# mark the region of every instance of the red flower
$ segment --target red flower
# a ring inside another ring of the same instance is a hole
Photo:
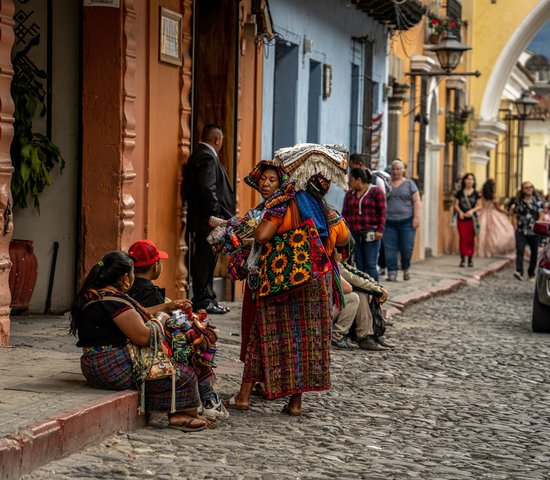
[[[436,19],[432,19],[431,23],[433,24],[431,25],[438,25],[440,24],[440,20]]]

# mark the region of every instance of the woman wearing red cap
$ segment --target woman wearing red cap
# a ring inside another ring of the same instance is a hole
[[[154,285],[152,281],[158,279],[162,271],[162,264],[161,259],[168,259],[168,255],[165,251],[160,251],[152,241],[146,239],[140,240],[131,245],[128,251],[129,255],[134,261],[134,267],[135,279],[131,289],[128,291],[128,295],[135,299],[143,306],[148,307],[150,312],[154,313],[155,308],[149,308],[161,305],[165,304],[165,289]]]
[[[135,280],[132,288],[128,291],[128,295],[137,301],[151,313],[155,313],[166,308],[165,290],[151,283],[159,277],[162,271],[162,259],[168,258],[168,253],[159,250],[152,241],[146,239],[138,241],[131,245],[128,252],[134,261]],[[229,416],[212,384],[214,377],[212,369],[204,369],[198,376],[200,397],[202,405],[202,413],[205,417],[227,419]],[[180,309],[180,302],[167,302],[175,309]]]

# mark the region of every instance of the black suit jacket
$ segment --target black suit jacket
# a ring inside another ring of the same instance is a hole
[[[225,170],[210,148],[203,144],[199,144],[190,157],[183,173],[182,198],[188,204],[187,228],[189,232],[195,232],[208,228],[208,220],[210,216],[215,216],[228,219],[235,215],[235,197]]]

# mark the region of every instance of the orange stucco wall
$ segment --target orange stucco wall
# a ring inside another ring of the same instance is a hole
[[[82,158],[82,181],[81,238],[79,267],[81,276],[85,275],[89,270],[105,253],[119,248],[119,206],[121,175],[121,157],[122,49],[122,10],[110,8],[85,8],[83,27],[83,85],[82,108],[83,141]]]
[[[147,100],[148,122],[146,128],[148,140],[147,148],[148,164],[145,174],[147,181],[145,189],[147,202],[145,235],[157,244],[159,248],[168,252],[170,258],[163,261],[163,272],[157,283],[165,287],[167,296],[174,299],[176,292],[175,282],[177,269],[178,249],[178,194],[177,181],[180,168],[178,150],[180,115],[179,106],[181,67],[159,61],[158,52],[159,7],[161,6],[180,13],[180,2],[176,0],[166,1],[149,1],[149,40],[148,44],[149,56],[147,83]]]

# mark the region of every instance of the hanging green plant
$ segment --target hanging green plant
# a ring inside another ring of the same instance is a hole
[[[12,174],[11,189],[13,205],[22,208],[26,208],[29,195],[33,198],[34,206],[40,214],[39,196],[47,186],[51,186],[52,182],[50,172],[57,164],[62,172],[65,163],[59,148],[45,135],[33,131],[33,120],[37,117],[44,117],[46,110],[45,100],[46,94],[43,83],[46,78],[46,72],[32,67],[26,59],[29,50],[39,43],[39,35],[22,50],[15,55],[13,60],[14,72],[14,77],[11,84],[11,94],[15,105],[14,120],[14,135],[10,150],[11,159],[14,170]]]
[[[446,123],[446,142],[452,142],[457,145],[462,146],[469,148],[472,140],[470,136],[466,130],[465,124],[459,121],[453,120],[448,119]]]

